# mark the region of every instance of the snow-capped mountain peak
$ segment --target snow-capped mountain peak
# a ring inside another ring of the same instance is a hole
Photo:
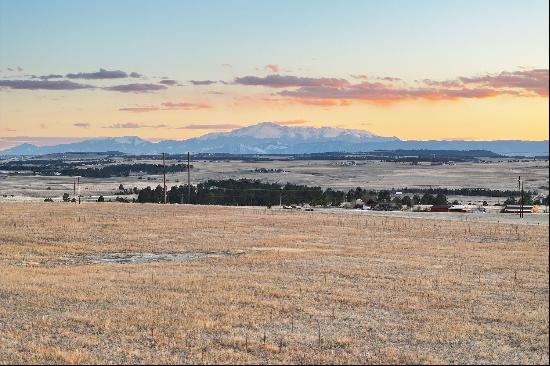
[[[248,137],[258,139],[289,139],[312,140],[341,138],[352,139],[364,139],[387,140],[388,138],[375,135],[368,131],[363,130],[347,129],[331,127],[323,127],[319,128],[313,127],[291,127],[282,125],[272,122],[263,122],[254,125],[233,130],[229,132],[219,133],[212,133],[204,136],[203,138],[211,139],[213,137],[225,136],[242,137]]]

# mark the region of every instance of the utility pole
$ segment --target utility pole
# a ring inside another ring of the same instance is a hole
[[[519,175],[518,178],[518,190],[520,195],[519,198],[519,216],[520,218],[523,217],[522,206],[523,199],[523,195],[521,192],[521,175]]]
[[[76,203],[76,178],[73,177],[73,197],[75,200]]]
[[[165,160],[165,153],[162,153],[163,159],[163,177],[164,195],[164,204],[168,203],[167,202],[166,182],[166,177]]]
[[[79,191],[78,198],[78,204],[82,203],[81,202],[80,186],[80,177],[77,177],[78,193]]]
[[[187,173],[187,182],[188,194],[187,201],[188,199],[188,204],[190,204],[191,189],[190,182],[190,152],[188,152],[188,156]]]
[[[521,214],[520,212],[520,217],[523,218],[524,214],[523,212],[524,208],[524,186],[522,182],[521,187],[521,204],[520,208]]]

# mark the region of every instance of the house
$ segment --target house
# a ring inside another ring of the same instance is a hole
[[[519,213],[523,212],[524,213],[534,213],[538,211],[538,207],[531,205],[523,205],[523,206],[515,204],[516,205],[507,205],[500,211],[503,213]]]
[[[450,209],[451,205],[432,205],[430,209],[431,212],[449,212],[449,207]]]
[[[453,206],[449,207],[448,212],[459,212],[464,213],[472,211],[467,207],[463,205],[451,205]]]

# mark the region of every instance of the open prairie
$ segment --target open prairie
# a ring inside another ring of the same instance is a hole
[[[527,190],[534,190],[543,195],[548,195],[548,161],[493,161],[489,163],[464,162],[453,165],[412,165],[408,163],[402,163],[378,161],[357,161],[355,165],[350,166],[340,165],[341,161],[331,160],[273,160],[265,161],[192,161],[191,183],[195,184],[211,179],[257,179],[269,182],[290,183],[344,190],[360,187],[374,190],[389,189],[441,187],[450,188],[484,188],[502,190],[517,190],[517,179],[520,174]],[[0,202],[13,201],[43,201],[47,196],[59,201],[64,192],[72,194],[74,178],[66,176],[41,176],[11,175],[4,178],[0,175]],[[114,199],[119,186],[144,188],[148,186],[155,187],[162,183],[162,175],[135,174],[127,177],[95,178],[82,178],[80,188],[83,201],[96,201],[99,195]],[[449,196],[451,200],[457,199],[461,202],[470,202],[479,203],[485,200],[491,204],[505,201],[504,197],[479,197]],[[187,172],[167,174],[167,186],[183,184],[187,183]],[[144,163],[161,164],[161,160],[126,159],[119,162],[126,164]],[[254,170],[258,168],[279,169],[284,172],[272,173],[261,173]],[[168,160],[168,164],[176,164],[177,160]]]
[[[431,219],[243,208],[174,205],[3,203],[0,212],[0,363],[457,363],[501,363],[548,364],[548,291],[548,226],[440,220]]]

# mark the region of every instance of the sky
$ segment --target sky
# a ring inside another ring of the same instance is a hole
[[[432,1],[314,0],[150,1],[0,0],[0,148],[26,141],[43,144],[93,137],[133,135],[152,140],[187,138],[269,121],[289,126],[328,126],[368,130],[378,135],[420,140],[439,139],[495,140],[500,139],[548,140],[549,9],[547,0],[511,1]]]

